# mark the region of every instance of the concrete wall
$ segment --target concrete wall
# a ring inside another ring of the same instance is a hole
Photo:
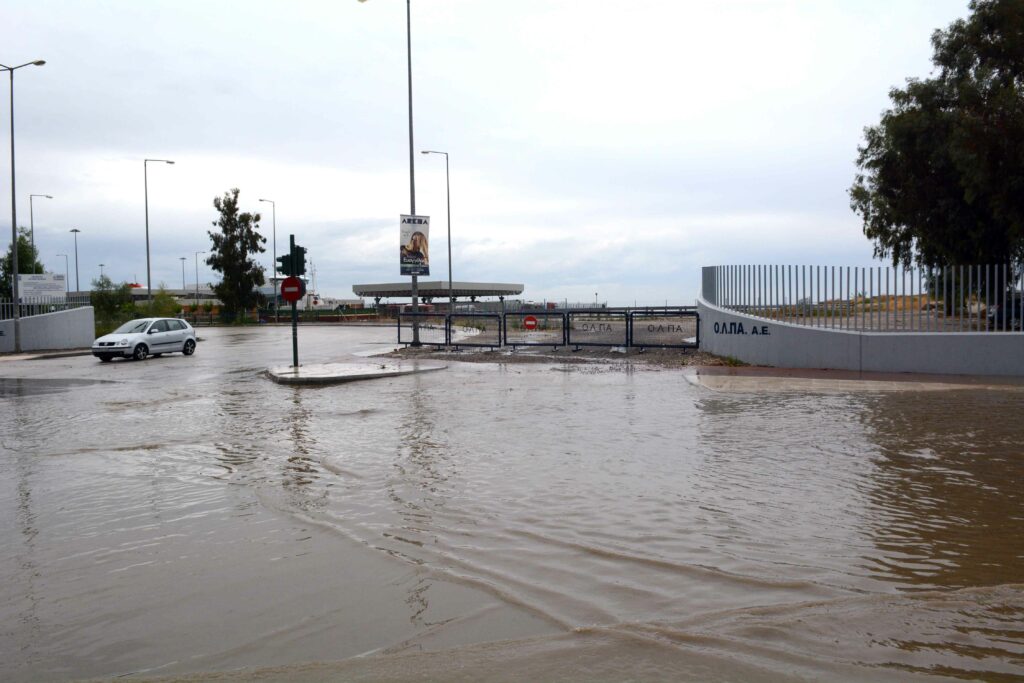
[[[95,337],[94,326],[94,309],[90,306],[75,309],[21,318],[21,341],[22,351],[56,350],[65,349],[89,348]],[[0,352],[14,352],[14,320],[0,321]]]
[[[865,371],[979,375],[1024,376],[1024,334],[1005,332],[922,333],[891,333],[850,331],[808,327],[768,320],[720,308],[701,297],[698,301],[702,349],[718,355],[729,356],[753,364],[789,368],[814,368]]]

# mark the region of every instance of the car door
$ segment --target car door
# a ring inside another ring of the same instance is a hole
[[[175,319],[169,319],[167,322],[169,330],[168,337],[169,351],[180,351],[182,350],[186,334],[186,327],[183,321]]]
[[[148,345],[150,349],[150,353],[162,353],[169,350],[169,336],[167,320],[157,320],[151,326],[148,333]]]

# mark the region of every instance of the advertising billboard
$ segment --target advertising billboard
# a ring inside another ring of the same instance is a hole
[[[429,216],[401,215],[400,232],[400,275],[406,275],[429,276]]]

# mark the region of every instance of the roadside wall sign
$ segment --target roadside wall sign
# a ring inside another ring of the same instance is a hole
[[[18,281],[19,296],[27,299],[35,297],[44,297],[54,301],[66,301],[66,280],[64,274],[46,273],[44,274],[18,274]]]

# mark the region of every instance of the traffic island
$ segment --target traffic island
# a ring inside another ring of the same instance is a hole
[[[274,383],[294,385],[323,385],[343,383],[355,381],[393,377],[443,370],[448,366],[435,364],[382,362],[384,363],[336,363],[301,365],[299,367],[283,366],[268,368],[266,374]]]

